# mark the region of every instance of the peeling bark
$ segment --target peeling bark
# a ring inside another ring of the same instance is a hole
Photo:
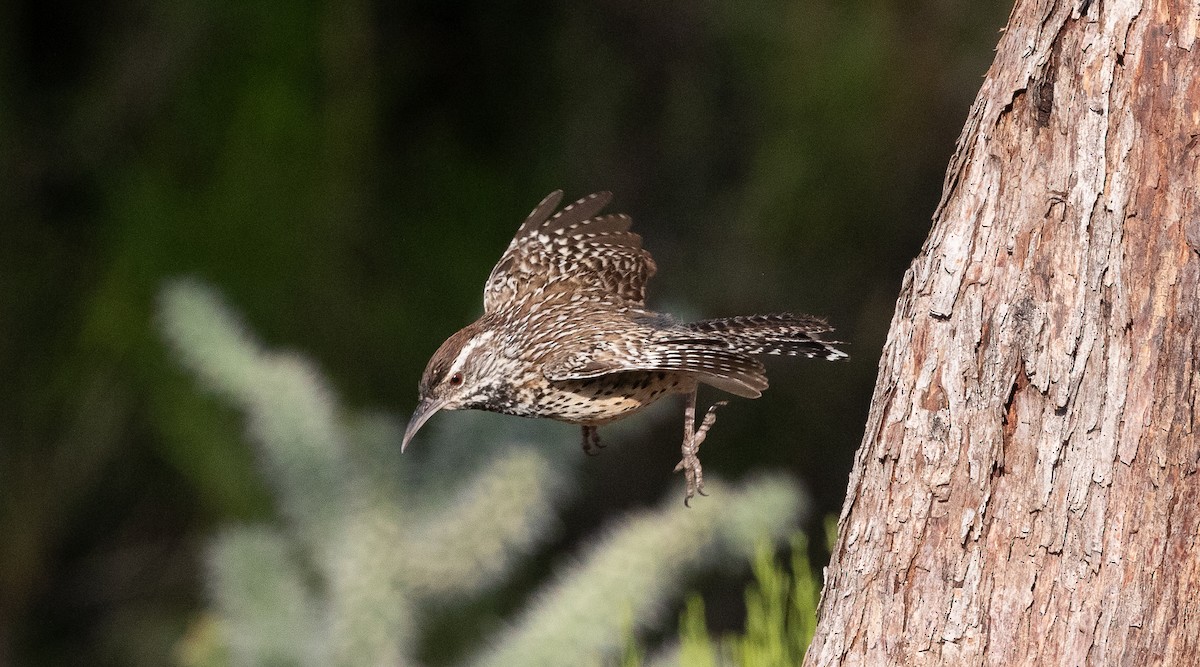
[[[929,238],[906,274],[883,356],[864,441],[857,455],[823,596],[817,633],[804,664],[1091,665],[1197,664],[1200,654],[1200,439],[1200,43],[1200,4],[1192,0],[1094,1],[1019,0],[959,140]]]

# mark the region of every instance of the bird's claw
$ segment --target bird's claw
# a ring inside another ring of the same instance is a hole
[[[685,506],[690,507],[690,500],[696,495],[707,496],[703,488],[703,472],[698,456],[698,449],[705,439],[708,431],[715,422],[717,408],[727,405],[727,401],[718,401],[709,407],[700,425],[686,441],[683,446],[683,457],[673,470],[676,472],[683,471],[685,475]]]
[[[703,490],[703,474],[702,467],[698,458],[694,453],[689,454],[685,453],[684,458],[679,462],[675,468],[676,472],[683,470],[685,477],[685,498],[684,505],[690,507],[690,501],[697,493],[700,495],[706,495]]]

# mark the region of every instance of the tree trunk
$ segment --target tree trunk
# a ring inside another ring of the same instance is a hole
[[[950,165],[930,237],[906,274],[883,356],[866,432],[852,472],[834,556],[827,573],[818,627],[805,664],[1086,665],[1200,664],[1200,412],[1200,162],[1200,6],[1194,1],[1018,1]]]

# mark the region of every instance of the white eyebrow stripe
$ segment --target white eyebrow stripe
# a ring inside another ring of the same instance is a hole
[[[460,371],[466,360],[473,351],[478,347],[491,340],[494,335],[494,331],[483,331],[468,341],[464,346],[456,358],[447,371],[446,377],[452,377],[454,373]]]

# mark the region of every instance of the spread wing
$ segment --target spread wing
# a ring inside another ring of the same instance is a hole
[[[555,191],[546,197],[528,216],[487,280],[484,297],[484,312],[494,312],[513,302],[519,295],[539,290],[586,293],[638,308],[644,305],[646,283],[657,269],[649,253],[641,248],[641,236],[629,231],[632,220],[624,214],[595,215],[611,200],[611,193],[602,192],[589,195],[551,215],[562,199],[562,191]]]
[[[723,341],[663,331],[638,347],[636,355],[628,347],[604,340],[586,350],[563,354],[548,360],[543,365],[543,375],[551,381],[582,380],[615,373],[637,371],[664,371],[689,374],[702,382],[742,397],[757,398],[768,385],[764,367],[758,360],[733,350]]]

